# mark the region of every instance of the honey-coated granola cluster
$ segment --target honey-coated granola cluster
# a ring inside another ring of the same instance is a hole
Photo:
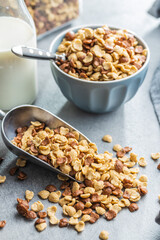
[[[85,28],[79,29],[77,33],[72,32],[68,32],[63,40],[59,46],[57,53],[60,54],[65,53],[68,59],[64,61],[63,60],[57,61],[57,65],[66,73],[74,77],[92,81],[105,81],[116,80],[124,78],[129,76],[137,72],[143,65],[146,60],[147,52],[143,47],[132,34],[128,33],[127,30],[112,30],[106,25],[95,29],[89,28]]]
[[[105,215],[106,219],[110,220],[114,219],[123,208],[128,207],[131,213],[139,209],[137,203],[143,195],[147,194],[147,178],[145,175],[141,175],[138,180],[137,175],[140,168],[134,167],[138,161],[137,154],[131,152],[129,156],[127,154],[133,149],[129,147],[122,147],[118,144],[114,145],[113,149],[116,151],[116,158],[113,154],[106,151],[102,154],[98,154],[96,145],[93,143],[89,143],[85,140],[79,140],[79,133],[76,131],[69,131],[69,129],[63,126],[52,130],[43,123],[37,122],[31,122],[30,127],[21,127],[17,129],[17,134],[12,142],[17,146],[53,166],[60,169],[64,173],[74,176],[76,180],[83,182],[81,183],[72,181],[62,175],[57,176],[60,180],[64,181],[59,190],[53,185],[48,185],[45,190],[39,191],[38,196],[43,199],[47,199],[53,203],[58,203],[62,206],[64,215],[65,215],[71,219],[64,218],[59,220],[55,215],[56,211],[56,206],[49,207],[47,211],[51,224],[59,224],[60,227],[65,227],[72,224],[78,232],[83,231],[86,222],[94,223],[99,219],[100,215]],[[35,219],[35,215],[31,212],[38,212],[43,210],[44,205],[39,201],[31,205],[31,211],[28,210],[28,205],[23,216],[29,217],[31,214]],[[36,223],[36,227],[40,232],[46,228],[46,222],[40,220]],[[26,190],[26,198],[28,201],[32,199],[34,195],[33,191]],[[24,207],[19,201],[17,209],[20,214]]]

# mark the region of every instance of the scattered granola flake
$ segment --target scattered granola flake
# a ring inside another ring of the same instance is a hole
[[[44,205],[39,201],[36,202],[31,205],[31,207],[32,211],[37,212],[42,211],[44,209]]]
[[[132,150],[130,147],[123,148],[119,145],[114,148],[117,152],[117,157],[113,156],[113,153],[106,151],[102,154],[97,153],[97,146],[93,143],[89,143],[85,140],[80,140],[77,132],[71,131],[67,128],[63,127],[52,129],[39,122],[39,123],[32,123],[32,125],[25,129],[21,141],[21,148],[36,156],[40,157],[41,160],[46,161],[63,172],[72,176],[77,180],[83,183],[74,182],[69,179],[59,175],[58,177],[62,182],[60,188],[61,192],[53,185],[46,186],[45,190],[40,191],[39,195],[51,202],[58,203],[63,209],[63,213],[71,218],[68,220],[65,218],[58,220],[56,216],[55,216],[57,208],[56,206],[50,206],[47,210],[51,225],[59,224],[60,227],[67,227],[69,224],[75,226],[79,229],[76,231],[82,231],[85,221],[94,224],[100,217],[100,215],[105,215],[106,219],[110,220],[114,219],[121,210],[126,207],[131,209],[133,212],[134,203],[140,200],[147,192],[147,176],[143,175],[138,179],[139,168],[136,167],[137,161],[137,154],[131,153],[127,155],[126,153]],[[18,203],[17,210],[21,215],[32,220],[35,216],[33,211],[38,212],[37,215],[42,220],[38,220],[38,224],[44,224],[43,219],[47,216],[46,212],[41,212],[44,206],[40,201],[32,204],[31,209],[32,211],[29,211],[29,196],[27,200],[17,199]],[[13,143],[19,147],[14,138]],[[78,221],[81,216],[80,223]]]
[[[154,160],[156,160],[160,158],[160,152],[156,153],[152,153],[151,155],[151,158]]]
[[[109,233],[107,231],[103,230],[103,232],[102,230],[99,236],[100,239],[103,240],[107,240],[109,237]]]
[[[29,190],[26,190],[25,195],[26,200],[31,201],[32,200],[34,196],[34,192]]]
[[[113,146],[113,150],[117,152],[122,150],[124,148],[119,144],[117,144]]]
[[[147,163],[144,157],[141,157],[138,162],[138,163],[141,167],[145,167],[147,164]]]
[[[50,217],[54,216],[57,210],[57,207],[53,205],[53,206],[47,208],[47,213],[49,217]]]
[[[160,195],[159,193],[158,198],[160,201]]]
[[[75,226],[75,228],[77,231],[78,232],[82,232],[83,231],[85,227],[85,223],[83,221],[79,221]]]
[[[37,224],[35,225],[36,229],[40,232],[46,229],[47,225],[45,222],[43,223]]]
[[[55,216],[51,216],[50,219],[50,224],[55,225],[59,224],[59,219]]]
[[[69,220],[69,224],[71,225],[75,225],[78,224],[78,219],[77,218],[71,217]]]
[[[23,158],[18,158],[16,162],[16,166],[19,167],[25,167],[26,165],[26,160],[22,159]]]
[[[147,182],[148,181],[148,177],[146,175],[142,175],[139,177],[139,181],[142,182]]]
[[[1,176],[0,174],[0,184],[5,182],[6,180],[6,176]]]
[[[112,137],[109,135],[104,135],[102,139],[103,141],[111,143],[112,141]]]
[[[49,198],[48,198],[50,202],[56,203],[59,202],[60,196],[61,196],[61,192],[59,191],[55,192],[51,192],[49,195]]]
[[[39,192],[38,195],[40,198],[44,199],[48,199],[50,193],[48,192],[50,191],[44,190],[43,190]]]
[[[138,155],[132,152],[131,154],[130,152],[130,160],[137,163],[138,161],[137,157]]]
[[[0,228],[4,228],[6,224],[6,222],[7,221],[3,220],[1,221],[0,222]]]

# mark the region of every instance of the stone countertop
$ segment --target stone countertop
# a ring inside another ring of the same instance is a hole
[[[40,233],[35,230],[34,222],[25,220],[17,214],[16,207],[16,197],[23,198],[26,188],[35,192],[34,201],[38,200],[37,193],[47,185],[52,183],[59,186],[59,182],[54,174],[38,166],[29,163],[24,171],[28,174],[28,179],[23,182],[18,181],[15,177],[11,177],[8,172],[11,167],[15,165],[16,157],[7,150],[0,138],[0,155],[4,156],[5,160],[0,167],[0,175],[6,175],[7,179],[5,183],[0,185],[0,220],[6,219],[7,223],[4,229],[0,230],[0,240],[38,240],[42,239],[67,240],[89,240],[87,239],[97,240],[100,232],[106,229],[109,233],[109,239],[114,240],[160,240],[160,226],[155,223],[155,218],[160,209],[160,206],[158,201],[160,175],[157,169],[157,163],[150,159],[150,153],[159,151],[160,135],[160,130],[149,95],[149,89],[153,73],[160,60],[160,33],[159,20],[155,19],[147,14],[147,11],[153,2],[152,0],[124,0],[120,1],[116,0],[85,0],[83,6],[83,12],[80,18],[75,21],[73,25],[88,24],[106,24],[130,29],[143,37],[148,44],[151,51],[151,58],[149,70],[146,79],[136,95],[133,99],[115,112],[99,115],[87,113],[80,110],[67,101],[58,88],[51,74],[50,67],[48,62],[39,62],[38,67],[39,92],[35,104],[44,108],[52,112],[71,124],[85,134],[90,139],[97,144],[100,153],[106,150],[111,151],[114,144],[118,143],[124,146],[132,146],[135,153],[146,158],[148,164],[145,169],[141,168],[139,173],[148,175],[148,195],[138,202],[139,209],[136,213],[131,213],[126,209],[122,211],[118,214],[117,218],[108,223],[102,216],[94,225],[86,224],[85,231],[79,234],[72,228],[65,228],[61,229],[57,226],[48,226],[46,230]],[[59,33],[57,32],[39,41],[38,46],[44,49],[48,49],[52,39]],[[113,138],[113,142],[109,144],[102,142],[101,138],[105,134],[110,134]],[[57,216],[61,218],[62,209],[58,205],[58,212]],[[52,205],[47,200],[43,200],[46,208]]]

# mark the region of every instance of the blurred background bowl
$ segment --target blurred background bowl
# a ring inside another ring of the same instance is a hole
[[[133,34],[141,45],[146,48],[148,52],[146,61],[142,67],[134,74],[128,77],[124,78],[120,80],[104,81],[90,81],[77,78],[71,76],[63,71],[58,67],[54,61],[50,63],[53,76],[62,93],[67,99],[78,107],[85,111],[95,113],[103,113],[113,111],[134,97],[134,96],[143,82],[145,78],[148,68],[150,56],[150,52],[148,47],[144,40],[139,37],[134,33],[128,30],[129,33]],[[101,25],[89,25],[85,26],[80,26],[68,29],[57,36],[52,42],[50,47],[50,51],[55,53],[64,37],[67,32],[72,31],[77,32],[80,28],[85,27],[90,27],[94,29],[103,26]],[[116,30],[120,28],[110,27],[113,31],[114,28]]]

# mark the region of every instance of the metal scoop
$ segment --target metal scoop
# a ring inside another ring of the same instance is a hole
[[[58,169],[50,165],[44,161],[34,156],[12,144],[11,140],[16,136],[16,130],[18,127],[29,126],[31,121],[39,121],[45,123],[49,128],[53,129],[62,126],[69,128],[70,131],[75,130],[79,132],[80,136],[80,140],[86,140],[89,142],[91,141],[86,137],[83,134],[61,119],[48,111],[47,111],[42,108],[36,106],[28,105],[23,105],[16,107],[11,110],[6,114],[2,111],[0,109],[0,118],[2,121],[2,127],[1,129],[2,137],[7,148],[11,151],[16,155],[24,159],[26,159],[36,164],[40,165],[49,169],[59,174],[61,174],[68,177],[73,180],[79,182],[71,176],[67,174],[65,174]]]
[[[66,55],[64,53],[60,55],[46,51],[36,48],[32,48],[24,46],[15,46],[11,48],[12,53],[13,53],[19,57],[26,58],[36,59],[41,60],[64,60],[62,61],[66,60]]]

